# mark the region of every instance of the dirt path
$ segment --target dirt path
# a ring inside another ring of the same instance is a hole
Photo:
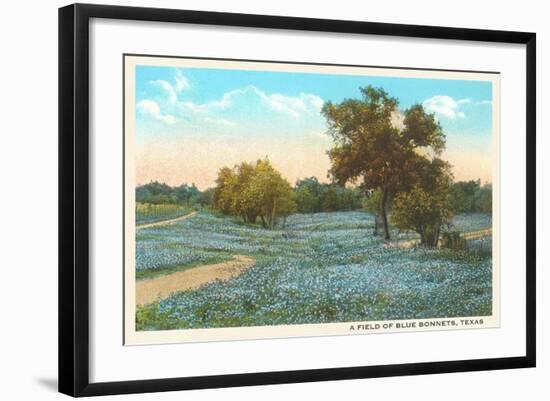
[[[175,218],[167,220],[164,220],[156,222],[139,225],[136,226],[136,229],[148,228],[153,227],[164,225],[172,224],[176,222],[184,220],[194,216],[198,213],[196,210],[185,215]]]
[[[136,305],[140,306],[152,303],[160,299],[164,299],[173,293],[197,288],[212,281],[219,280],[225,281],[237,276],[255,264],[255,259],[248,256],[236,255],[233,260],[215,264],[207,265],[191,268],[187,270],[137,282],[136,285]]]
[[[473,240],[485,237],[492,235],[492,229],[491,228],[487,229],[480,230],[467,232],[461,234],[462,237],[467,240]],[[420,239],[417,239],[394,241],[388,243],[387,246],[391,247],[400,248],[412,248],[420,244]]]
[[[480,239],[478,238],[486,237],[492,235],[492,229],[487,229],[468,232],[462,234],[463,238],[469,240]]]

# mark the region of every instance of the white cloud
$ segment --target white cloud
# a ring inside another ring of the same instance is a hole
[[[155,80],[149,82],[150,84],[161,88],[165,93],[168,98],[168,101],[172,103],[176,102],[177,98],[177,94],[175,90],[170,83],[164,80]]]
[[[178,102],[178,106],[184,111],[190,111],[194,113],[200,113],[205,112],[208,110],[203,106],[205,105],[196,104],[190,101],[181,101],[183,102]]]
[[[167,98],[170,103],[176,103],[177,99],[177,95],[183,91],[189,89],[190,85],[188,80],[178,68],[176,70],[174,77],[174,84],[171,83],[165,80],[155,80],[149,81],[149,84],[158,87],[163,91]]]
[[[318,114],[324,102],[319,96],[306,93],[302,93],[297,96],[288,96],[277,93],[269,94],[251,85],[244,88],[232,90],[226,93],[218,100],[202,104],[197,104],[190,102],[180,102],[179,104],[183,109],[197,113],[204,113],[227,110],[231,108],[246,105],[255,105],[260,104],[273,111],[297,118],[304,114]]]
[[[476,102],[476,104],[481,105],[488,105],[492,104],[492,101],[490,100],[481,100],[483,101]]]
[[[175,78],[175,89],[178,93],[184,90],[190,89],[190,85],[188,80],[179,69],[177,69],[175,75],[174,80]]]
[[[160,108],[157,103],[148,99],[146,99],[139,102],[137,106],[138,111],[145,115],[149,116],[155,119],[163,122],[166,124],[173,124],[177,122],[177,120],[174,116],[167,114],[162,114]]]
[[[472,100],[468,98],[463,98],[465,99],[461,99],[456,102],[459,104],[467,104],[472,102]]]
[[[153,101],[146,99],[141,101],[137,104],[137,106],[138,110],[146,114],[152,115],[156,115],[160,114],[160,109],[158,105]]]
[[[312,94],[302,93],[296,97],[281,95],[283,94],[274,94],[268,95],[261,91],[257,90],[260,97],[271,109],[290,115],[296,118],[300,117],[301,114],[306,113],[319,112],[324,102],[320,97]]]
[[[275,93],[269,95],[256,88],[254,89],[263,102],[268,105],[271,109],[297,118],[304,113],[319,113],[324,102],[319,96],[311,94],[303,93],[297,96],[287,96]]]
[[[143,100],[137,104],[138,111],[166,124],[174,124],[181,120],[187,124],[195,124],[201,129],[205,129],[205,125],[212,125],[220,127],[233,127],[254,124],[265,124],[267,120],[281,118],[284,124],[288,127],[294,124],[305,125],[318,125],[317,119],[321,120],[320,111],[325,101],[318,96],[310,93],[303,93],[293,96],[289,96],[278,93],[267,93],[252,85],[226,92],[218,99],[199,104],[189,100],[178,100],[178,94],[175,86],[164,80],[156,80],[149,83],[159,86],[166,96],[160,99],[152,98]],[[185,87],[185,83],[180,84]]]
[[[456,101],[451,97],[443,95],[438,95],[428,99],[423,102],[423,106],[427,111],[436,113],[439,117],[443,117],[451,119],[460,118],[464,118],[465,114],[459,110],[459,102]]]

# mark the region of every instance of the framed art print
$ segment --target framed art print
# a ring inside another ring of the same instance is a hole
[[[398,332],[499,327],[499,109],[499,74],[301,64],[124,55],[125,83],[125,344],[138,344]],[[384,124],[379,132],[373,124]]]
[[[76,396],[526,367],[535,365],[535,34],[526,33],[110,6],[74,5],[60,9],[60,342],[60,391]]]

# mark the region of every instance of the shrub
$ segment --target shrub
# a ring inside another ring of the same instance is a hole
[[[466,239],[462,237],[461,233],[458,231],[444,231],[441,236],[441,247],[449,249],[456,251],[462,251],[468,249],[468,243]]]

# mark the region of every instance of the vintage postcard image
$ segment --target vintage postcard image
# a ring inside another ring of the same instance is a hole
[[[409,331],[490,328],[499,326],[499,73],[420,70],[413,69],[125,55],[124,60],[124,119],[125,341],[127,345],[377,333]]]

